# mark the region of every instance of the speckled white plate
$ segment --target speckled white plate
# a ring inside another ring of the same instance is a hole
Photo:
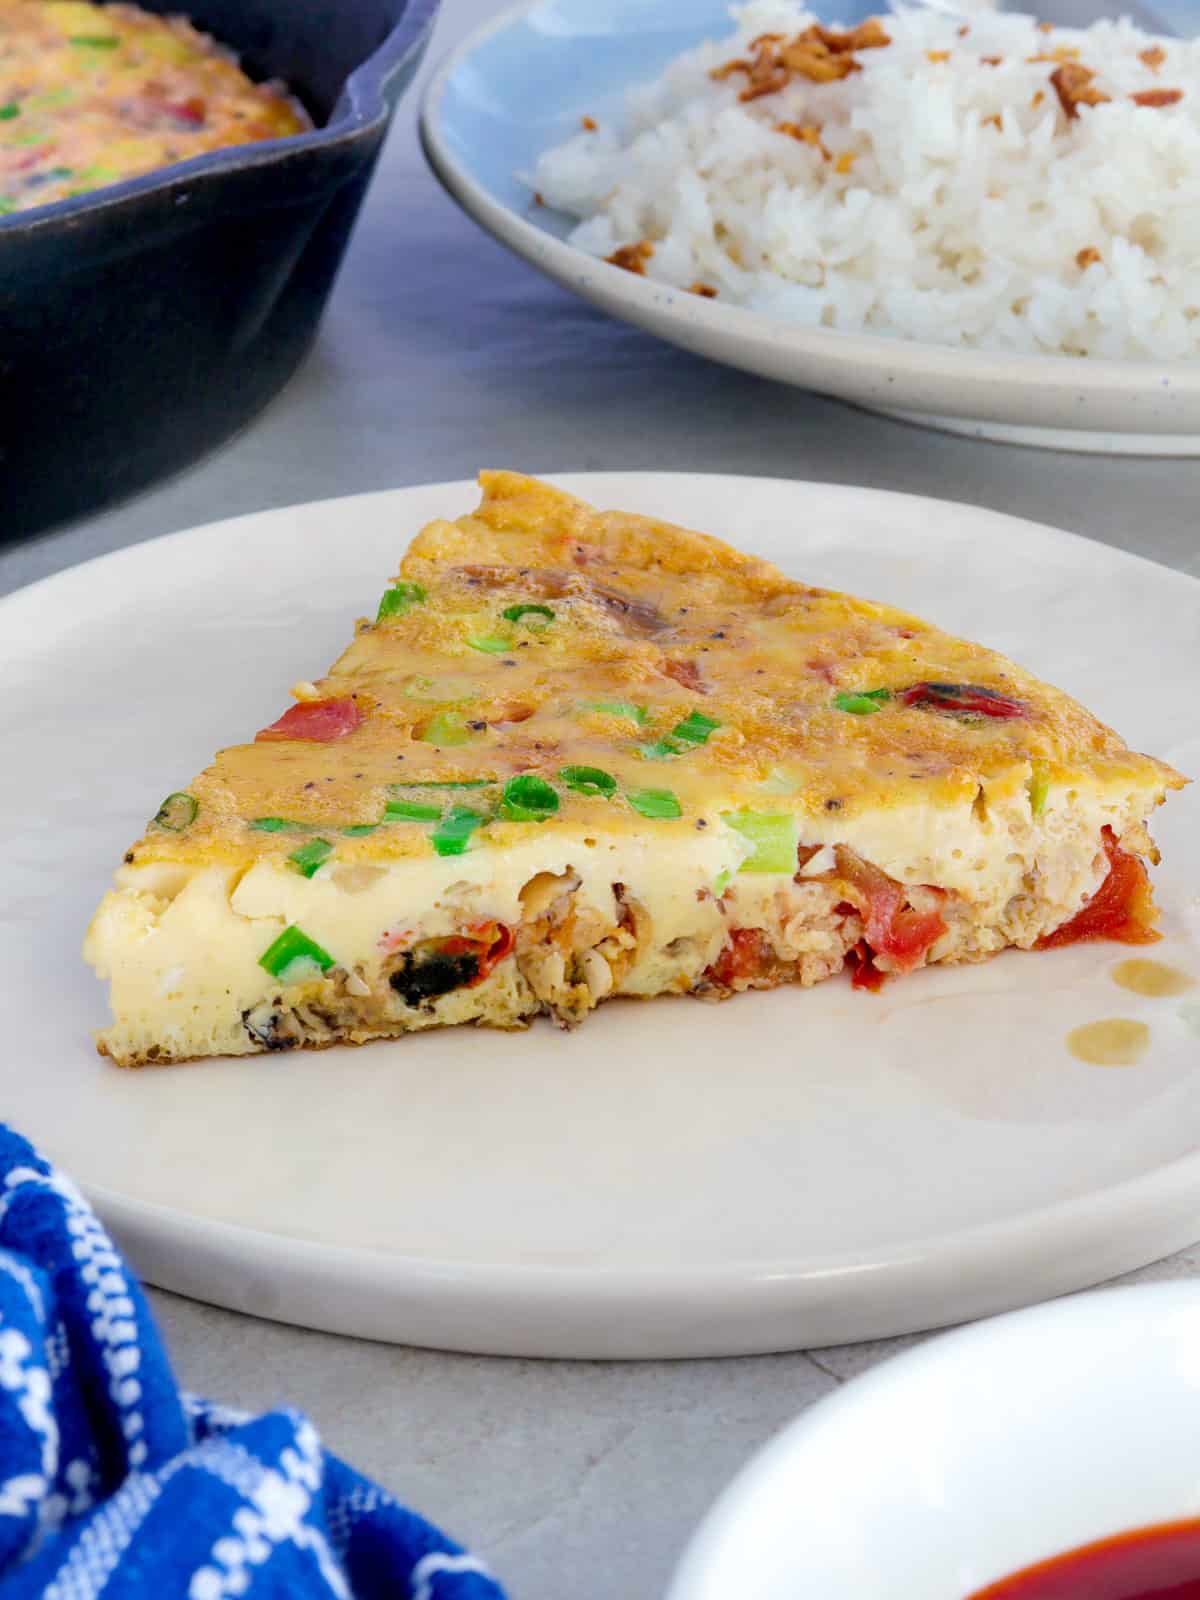
[[[424,99],[420,124],[426,156],[449,193],[481,226],[550,277],[617,317],[710,359],[913,421],[980,438],[1086,452],[1200,455],[1200,362],[1139,362],[996,353],[819,329],[697,297],[616,268],[565,243],[572,219],[536,205],[517,173],[530,171],[539,153],[576,131],[583,113],[620,124],[626,89],[655,77],[672,57],[705,39],[730,33],[726,0],[523,0],[468,37],[430,80]],[[880,8],[869,0],[824,0],[819,12],[830,22],[849,21]]]
[[[0,601],[0,821],[4,882],[0,908],[0,1111],[80,1179],[145,1276],[164,1287],[254,1313],[372,1337],[490,1352],[589,1357],[732,1354],[879,1336],[979,1315],[1096,1281],[1200,1237],[1200,1043],[1174,1000],[1138,1000],[1110,979],[1120,947],[1088,946],[913,976],[872,998],[838,982],[707,1005],[685,1000],[607,1006],[574,1035],[541,1025],[516,1036],[467,1029],[348,1049],[122,1073],[94,1054],[88,1033],[104,1019],[104,994],[78,957],[83,930],[119,856],[163,794],[276,714],[290,684],[331,662],[419,524],[473,505],[474,486],[459,483],[274,511],[132,547]],[[1200,583],[1099,544],[964,506],[838,487],[713,476],[600,473],[557,480],[597,502],[669,517],[722,535],[812,581],[874,594],[1004,650],[1080,696],[1133,741],[1200,775]],[[1200,976],[1200,806],[1187,790],[1161,813],[1163,958]],[[1063,1040],[1074,1025],[1116,1014],[1149,1022],[1151,1049],[1138,1067],[1104,1071],[1072,1059]]]

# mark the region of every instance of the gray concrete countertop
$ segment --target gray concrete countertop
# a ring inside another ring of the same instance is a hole
[[[861,484],[972,502],[1084,533],[1200,575],[1200,462],[1115,459],[1023,451],[928,433],[704,363],[591,311],[508,255],[457,212],[425,169],[415,138],[415,93],[401,112],[314,353],[280,400],[236,442],[192,471],[102,516],[0,552],[0,594],[88,558],[159,534],[266,507],[412,483],[471,477],[481,465],[512,465],[536,472],[608,468],[727,471]],[[237,1405],[295,1404],[311,1413],[331,1446],[489,1557],[517,1600],[654,1600],[685,1539],[722,1484],[773,1431],[836,1384],[912,1340],[790,1356],[672,1364],[577,1364],[478,1359],[383,1347],[273,1325],[155,1294],[179,1372],[187,1386]],[[495,0],[446,0],[430,56],[435,60],[496,6]],[[1200,1254],[1189,1251],[1136,1277],[1194,1274]]]

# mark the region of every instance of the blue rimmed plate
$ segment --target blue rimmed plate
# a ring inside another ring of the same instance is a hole
[[[808,328],[786,320],[704,299],[613,267],[567,244],[572,220],[537,205],[517,174],[530,171],[538,154],[578,128],[581,115],[618,120],[627,88],[656,76],[672,57],[705,38],[731,31],[724,0],[695,0],[685,8],[673,0],[525,0],[473,34],[442,66],[427,87],[421,115],[422,141],[431,166],[450,194],[481,226],[540,270],[610,314],[716,361],[916,421],[974,436],[1057,448],[1162,455],[1200,455],[1200,363],[1108,360],[964,350],[886,337]],[[875,9],[854,0],[837,0],[820,8],[827,20],[844,23]]]

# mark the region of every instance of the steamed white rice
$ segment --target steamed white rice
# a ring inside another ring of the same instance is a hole
[[[782,89],[743,104],[741,72],[715,82],[710,69],[751,52],[751,41],[765,33],[799,34],[817,19],[788,0],[755,0],[732,11],[737,32],[682,55],[655,81],[629,92],[625,124],[583,131],[542,156],[529,180],[545,203],[581,219],[570,241],[596,257],[648,240],[654,251],[641,257],[646,276],[682,288],[703,285],[724,303],[753,308],[815,327],[871,332],[965,347],[1131,358],[1182,358],[1200,353],[1200,43],[1152,38],[1125,21],[1045,32],[1028,16],[907,9],[883,17],[891,45],[858,53],[859,71],[831,84],[795,77]],[[1049,78],[1057,63],[1029,57],[1076,52],[1109,101],[1066,116]],[[1178,103],[1152,109],[1133,102],[1132,93],[1181,89]],[[819,130],[820,148],[778,131],[779,123]],[[1157,67],[1140,58],[1153,45],[1164,53]]]

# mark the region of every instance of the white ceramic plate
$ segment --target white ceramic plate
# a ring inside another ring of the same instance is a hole
[[[1200,1235],[1200,1094],[1196,1044],[1175,1001],[1139,1001],[1110,980],[1120,947],[1089,946],[918,975],[871,998],[840,982],[709,1005],[684,1000],[606,1006],[577,1033],[453,1031],[367,1047],[122,1073],[93,1054],[88,1031],[104,1020],[104,996],[77,954],[85,925],[122,851],[164,794],[277,714],[290,684],[332,661],[421,523],[474,505],[475,487],[459,483],[274,511],[144,544],[64,573],[0,602],[3,695],[0,1108],[83,1183],[151,1282],[255,1313],[373,1337],[483,1351],[569,1356],[700,1355],[770,1350],[885,1335],[989,1312],[1094,1281],[1172,1250]],[[1200,583],[1099,544],[964,506],[837,487],[715,476],[599,473],[557,480],[591,499],[713,530],[817,583],[866,591],[1006,650],[1080,695],[1137,743],[1199,774]],[[1164,959],[1199,974],[1200,819],[1190,790],[1162,814]],[[1152,1049],[1138,1068],[1104,1071],[1073,1060],[1063,1038],[1074,1025],[1113,1014],[1149,1021]]]
[[[699,1529],[668,1593],[672,1600],[843,1600],[959,1600],[1019,1570],[1115,1534],[1200,1515],[1196,1443],[1200,1427],[1200,1285],[1179,1282],[1107,1290],[1023,1311],[949,1334],[885,1363],[817,1404],[776,1438],[734,1481]]]
[[[530,171],[538,154],[577,130],[581,114],[619,122],[627,87],[654,77],[680,50],[730,31],[727,0],[570,0],[525,0],[475,32],[433,76],[424,99],[420,126],[427,158],[450,194],[480,225],[543,272],[611,314],[714,360],[911,420],[979,437],[1077,450],[1178,455],[1200,454],[1200,362],[1131,362],[965,351],[897,339],[814,329],[674,290],[597,260],[564,243],[571,220],[536,205],[516,174]],[[866,0],[828,0],[818,8],[832,22],[878,10]]]

